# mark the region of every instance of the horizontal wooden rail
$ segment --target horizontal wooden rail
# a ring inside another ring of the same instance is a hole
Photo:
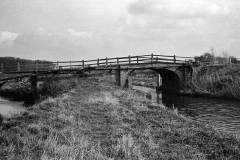
[[[149,54],[151,55],[146,55],[130,56],[132,55],[121,57],[110,57],[87,60],[73,61],[66,61],[44,62],[40,62],[36,61],[35,63],[25,64],[17,63],[16,65],[10,66],[1,64],[0,67],[0,72],[6,72],[4,73],[13,72],[18,72],[31,71],[36,72],[47,71],[51,71],[66,69],[73,69],[79,68],[77,69],[82,69],[90,67],[105,67],[119,65],[134,65],[163,63],[174,64],[180,64],[189,62],[194,60],[193,57],[185,57],[173,55],[167,55]]]

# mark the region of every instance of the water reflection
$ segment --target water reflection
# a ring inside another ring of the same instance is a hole
[[[221,99],[211,99],[201,98],[185,97],[177,95],[161,94],[160,92],[157,94],[155,89],[150,89],[146,87],[138,86],[133,86],[133,89],[140,90],[146,92],[147,92],[152,95],[152,101],[154,101],[158,103],[163,104],[168,107],[173,107],[177,108],[180,113],[192,117],[192,118],[200,121],[209,122],[211,123],[218,129],[229,133],[236,134],[240,135],[240,102],[238,101],[232,101]]]
[[[1,115],[6,118],[9,118],[14,115],[24,111],[25,110],[23,106],[23,102],[15,102],[9,101],[0,97],[0,115]]]

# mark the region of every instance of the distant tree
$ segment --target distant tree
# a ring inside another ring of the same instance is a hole
[[[213,54],[209,53],[205,53],[202,55],[197,57],[193,57],[195,58],[195,61],[202,63],[206,63],[210,64],[214,63],[215,57]]]
[[[231,62],[232,63],[236,64],[239,63],[239,62],[236,57],[232,56],[230,56]]]
[[[227,64],[229,62],[229,58],[228,57],[224,57],[218,56],[216,57],[215,58],[215,63],[218,64]]]
[[[30,65],[31,66],[34,67],[37,62],[39,65],[39,70],[41,67],[41,64],[45,64],[43,65],[42,66],[46,67],[46,66],[50,68],[51,67],[53,67],[51,62],[43,60],[36,60],[36,61],[34,60],[24,59],[13,57],[0,57],[0,73],[2,69],[3,66],[5,72],[6,71],[16,71],[17,69],[17,64],[19,63],[21,65],[21,69],[26,70],[28,70]],[[45,65],[48,64],[50,65]]]

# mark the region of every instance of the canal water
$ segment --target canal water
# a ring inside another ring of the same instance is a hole
[[[137,90],[142,91],[150,95],[150,96],[147,97],[151,97],[153,103],[159,103],[171,108],[173,107],[178,109],[179,113],[189,116],[193,119],[213,124],[216,129],[229,133],[233,134],[240,135],[240,102],[238,101],[233,101],[221,99],[215,99],[197,98],[172,95],[166,95],[159,93],[157,94],[155,89],[150,88],[141,86],[132,86],[133,89]]]
[[[9,101],[1,97],[0,98],[0,115],[4,117],[5,118],[9,118],[14,115],[19,114],[19,113],[24,111],[25,110],[23,104],[23,102],[19,102]]]

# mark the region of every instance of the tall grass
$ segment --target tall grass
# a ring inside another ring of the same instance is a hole
[[[49,79],[43,82],[43,84],[41,88],[38,92],[40,99],[46,99],[48,97],[55,97],[66,92],[75,87],[79,79],[71,77],[70,78],[64,79],[59,79],[57,78],[53,79]]]
[[[193,81],[195,85],[205,92],[218,97],[223,97],[236,99],[240,99],[240,75],[239,66],[224,66],[226,67],[217,68],[219,67],[213,68],[215,67],[209,68],[201,68],[195,76]]]

